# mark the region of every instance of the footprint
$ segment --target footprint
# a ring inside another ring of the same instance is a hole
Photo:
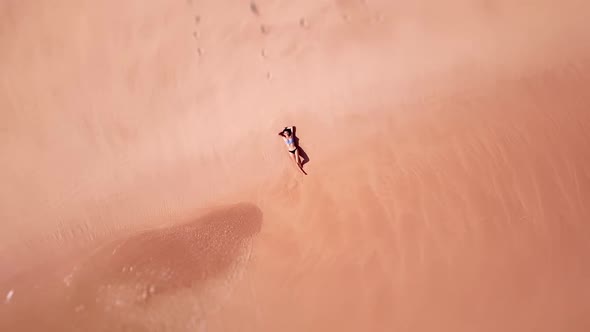
[[[306,28],[305,29],[309,28],[309,24],[305,18],[300,18],[299,22],[299,26],[302,28]]]
[[[259,8],[258,8],[257,4],[253,1],[251,1],[250,4],[250,10],[254,15],[259,16],[260,16]]]
[[[193,35],[193,39],[197,41],[200,39],[200,34],[199,30],[195,30],[192,34]],[[194,18],[195,26],[197,26],[200,24],[201,20],[201,16],[199,15],[195,15]],[[199,47],[197,50],[197,52],[199,57],[203,55],[203,52],[201,48]]]

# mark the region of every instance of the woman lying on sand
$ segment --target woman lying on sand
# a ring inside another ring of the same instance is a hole
[[[291,155],[292,160],[295,162],[302,173],[306,174],[302,167],[302,163],[298,148],[296,144],[293,127],[285,127],[278,135],[283,137],[283,139]]]

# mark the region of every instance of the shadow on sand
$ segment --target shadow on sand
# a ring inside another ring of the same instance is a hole
[[[198,319],[207,311],[220,305],[232,293],[232,285],[248,266],[252,247],[251,241],[260,232],[263,221],[263,213],[258,206],[246,202],[216,207],[203,214],[197,215],[183,223],[140,231],[106,243],[84,256],[66,264],[66,268],[51,266],[49,270],[38,271],[39,276],[29,289],[19,290],[20,303],[15,301],[9,305],[12,315],[9,320],[0,312],[0,330],[32,331],[36,330],[75,331],[112,331],[117,330],[144,331],[149,324],[154,322],[149,315],[151,305],[169,305],[174,308],[174,302],[161,302],[170,294],[181,293],[207,305],[191,309],[192,318]],[[7,325],[12,329],[1,328]]]
[[[301,146],[301,143],[299,138],[297,135],[297,130],[296,126],[293,126],[293,135],[295,140],[295,144],[297,147],[299,151],[299,154],[302,159],[302,166],[305,166],[310,160],[309,156]]]
[[[240,257],[247,254],[249,240],[259,232],[262,224],[262,212],[257,206],[247,203],[240,203],[234,205],[218,208],[187,223],[163,228],[144,231],[115,242],[93,253],[77,270],[71,278],[72,298],[79,304],[84,304],[87,311],[94,306],[117,306],[142,304],[154,296],[184,288],[198,289],[207,286],[207,280],[225,278],[235,268]]]

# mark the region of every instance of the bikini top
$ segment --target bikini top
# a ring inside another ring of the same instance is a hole
[[[288,145],[294,144],[292,143],[294,142],[292,137],[288,139],[284,142]]]

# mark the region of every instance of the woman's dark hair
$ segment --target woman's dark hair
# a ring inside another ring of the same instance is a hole
[[[282,133],[284,134],[285,133],[289,134],[287,135],[290,136],[292,135],[292,133],[291,129],[287,128],[285,128]]]

